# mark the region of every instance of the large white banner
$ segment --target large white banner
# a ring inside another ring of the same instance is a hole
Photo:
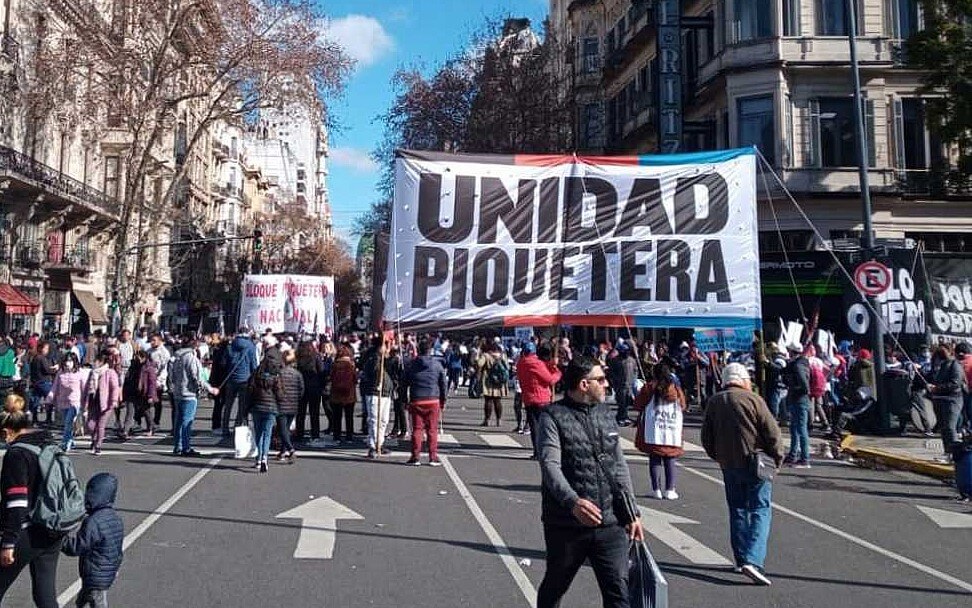
[[[709,153],[630,157],[472,156],[400,151],[396,163],[396,185],[385,298],[385,320],[406,323],[540,325],[567,324],[726,328],[757,328],[761,322],[754,153],[750,148]]]
[[[335,325],[334,316],[334,278],[329,276],[285,275],[246,275],[243,282],[239,324],[261,333],[268,328],[275,333],[300,333],[333,334]]]

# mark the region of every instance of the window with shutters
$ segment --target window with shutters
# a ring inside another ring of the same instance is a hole
[[[805,129],[808,135],[807,156],[808,165],[827,168],[854,167],[859,166],[858,157],[857,131],[855,119],[853,98],[849,97],[815,99],[810,101]],[[867,136],[868,166],[876,166],[876,157],[874,134],[874,101],[865,99],[865,132]]]
[[[756,146],[771,165],[776,166],[775,142],[776,138],[773,101],[772,94],[765,96],[745,98],[737,100],[737,123],[738,135],[737,142],[739,146]]]
[[[735,33],[734,40],[739,41],[754,40],[773,36],[773,22],[776,13],[773,0],[734,0],[733,4],[734,24]]]
[[[865,25],[862,17],[864,13],[862,0],[816,0],[815,8],[816,16],[816,34],[822,36],[848,36],[850,29],[850,16],[847,9],[852,5],[856,8],[857,34],[862,36],[865,31]]]
[[[906,40],[924,28],[922,8],[919,0],[886,0],[885,12],[886,22],[886,33],[891,39]]]
[[[106,196],[117,199],[119,195],[119,181],[120,159],[118,156],[106,156],[104,160],[105,164],[104,183],[103,190]]]
[[[800,10],[800,0],[783,0],[783,36],[798,36],[802,35],[801,29]]]
[[[941,173],[933,170],[948,166],[944,157],[944,147],[940,138],[928,130],[924,99],[916,98],[893,98],[891,102],[892,112],[891,124],[894,155],[894,166],[899,172],[899,179],[906,190],[914,194],[931,192],[944,186]]]
[[[596,147],[598,145],[601,133],[601,113],[600,104],[596,103],[587,103],[583,108],[581,120],[582,146],[586,148]]]
[[[598,37],[586,37],[583,41],[583,59],[582,64],[584,73],[596,73],[600,68],[600,52],[599,48],[600,44]]]

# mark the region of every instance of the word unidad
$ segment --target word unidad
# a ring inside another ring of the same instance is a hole
[[[621,200],[613,183],[604,179],[588,177],[553,177],[541,180],[520,179],[515,201],[499,177],[456,176],[451,225],[444,226],[440,219],[443,199],[442,174],[422,173],[419,182],[417,229],[428,243],[413,248],[412,308],[428,308],[429,291],[451,281],[450,307],[464,309],[470,289],[473,306],[510,305],[510,298],[521,304],[546,296],[549,300],[578,300],[578,289],[564,285],[564,278],[589,280],[591,302],[607,300],[608,255],[619,255],[621,268],[611,270],[616,273],[621,301],[666,301],[707,302],[712,294],[719,303],[731,302],[722,243],[719,238],[729,219],[729,190],[725,179],[716,172],[675,179],[672,218],[663,207],[661,181],[649,178],[635,179],[627,200]],[[694,273],[691,246],[681,237],[690,235],[712,236],[703,239]],[[707,195],[707,214],[699,216],[696,195],[701,188]],[[506,228],[514,245],[497,245],[500,222]],[[564,262],[577,256],[589,256],[589,265],[574,266]],[[635,228],[647,228],[653,238],[647,239],[635,234]],[[654,275],[654,287],[641,285],[643,277]],[[593,214],[584,209],[593,200]],[[475,247],[465,244],[474,236]]]

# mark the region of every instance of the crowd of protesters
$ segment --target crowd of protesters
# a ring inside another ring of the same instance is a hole
[[[91,451],[97,455],[111,434],[124,441],[137,434],[157,434],[167,405],[176,454],[194,456],[191,431],[201,393],[213,395],[211,433],[230,443],[236,426],[252,423],[259,451],[256,467],[266,471],[272,437],[279,444],[278,461],[294,462],[298,449],[364,441],[368,457],[381,457],[387,440],[426,435],[434,464],[441,407],[457,392],[483,400],[483,426],[502,426],[505,404],[512,395],[513,423],[510,432],[535,436],[541,410],[563,391],[562,376],[573,357],[586,356],[598,362],[607,373],[618,426],[631,426],[651,399],[638,393],[643,386],[665,384],[665,394],[683,410],[700,407],[723,385],[722,371],[732,362],[746,366],[775,419],[789,427],[793,446],[785,462],[802,467],[809,463],[808,443],[811,431],[836,436],[874,396],[876,379],[871,352],[844,341],[828,356],[809,345],[757,344],[745,352],[703,352],[690,340],[667,343],[625,338],[575,345],[567,338],[518,340],[508,337],[468,337],[452,339],[444,334],[347,335],[338,337],[260,334],[243,327],[233,335],[175,336],[141,329],[135,337],[128,329],[113,337],[100,333],[43,340],[36,335],[0,339],[0,397],[12,391],[24,395],[32,421],[59,430],[63,449],[71,450],[79,433],[91,435]],[[919,430],[941,435],[947,447],[972,428],[972,398],[967,388],[972,377],[972,348],[966,343],[920,349],[910,357],[888,350],[889,373],[909,376],[914,392],[933,403],[938,423]],[[663,453],[655,453],[654,470],[672,470]],[[658,366],[672,385],[658,379]],[[675,488],[657,486],[658,494]]]

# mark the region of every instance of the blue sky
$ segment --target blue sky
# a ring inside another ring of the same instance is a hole
[[[343,45],[358,62],[343,98],[331,101],[331,110],[342,130],[331,134],[328,185],[336,234],[355,246],[357,239],[350,236],[355,217],[366,211],[377,197],[375,186],[379,171],[368,156],[381,138],[383,127],[375,118],[387,110],[393,99],[389,81],[399,67],[420,66],[427,72],[466,46],[472,34],[480,28],[487,18],[510,15],[531,17],[537,30],[548,9],[548,0],[320,0],[320,4],[330,19],[328,34]]]

